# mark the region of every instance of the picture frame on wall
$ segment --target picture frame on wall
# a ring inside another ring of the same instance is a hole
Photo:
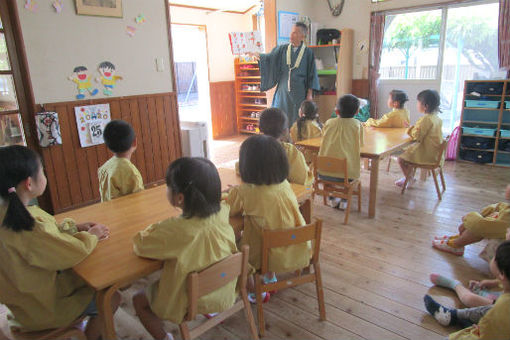
[[[90,15],[95,16],[116,17],[123,18],[122,5],[122,0],[76,0],[76,10],[78,15]]]

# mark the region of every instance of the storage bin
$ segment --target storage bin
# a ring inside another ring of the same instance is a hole
[[[491,108],[495,109],[499,108],[500,101],[480,100],[465,100],[465,106],[468,108]]]
[[[487,149],[494,149],[495,145],[495,139],[491,138],[490,138],[464,136],[463,136],[461,140],[461,145],[464,147],[468,148]]]
[[[500,131],[500,137],[510,138],[510,130],[506,130],[502,129]]]
[[[462,127],[463,134],[467,134],[485,136],[494,136],[496,129],[487,128],[471,127]]]
[[[461,149],[459,153],[460,158],[464,160],[473,162],[482,163],[491,163],[493,160],[493,153],[494,152],[469,150]]]
[[[488,94],[495,95],[502,94],[503,90],[503,82],[471,82],[467,84],[467,88],[466,93],[468,94],[472,92],[476,92],[482,95],[486,95]]]
[[[498,144],[498,150],[505,151],[506,151],[510,152],[510,140],[500,140]]]
[[[506,109],[510,109],[510,101],[505,101],[505,107]]]

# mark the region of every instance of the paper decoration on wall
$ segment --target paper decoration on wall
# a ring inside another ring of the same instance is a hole
[[[109,104],[100,104],[98,105],[92,105],[75,107],[75,114],[77,126],[81,147],[87,147],[104,143],[103,134],[104,128],[111,119],[110,108]]]
[[[35,117],[38,137],[39,143],[41,147],[48,147],[54,145],[58,145],[62,144],[62,141],[58,116],[57,112],[39,112],[41,113],[36,113]]]
[[[34,0],[26,0],[25,5],[24,4],[25,9],[29,10],[33,12],[35,12],[37,10],[38,6],[37,2]]]
[[[76,95],[76,99],[80,100],[85,98],[85,93],[89,93],[91,96],[95,96],[98,92],[98,89],[94,88],[92,85],[90,77],[88,73],[88,69],[84,66],[78,66],[73,69],[73,74],[67,78],[77,84],[78,95]]]
[[[53,1],[53,4],[52,4],[55,9],[55,10],[57,13],[61,13],[63,8],[63,0],[57,0]]]
[[[264,52],[262,42],[261,35],[259,31],[253,31],[251,32],[233,32],[229,33],[229,37],[232,51],[233,55],[237,55],[251,53],[260,53]]]
[[[116,71],[114,64],[108,61],[103,61],[105,62],[100,63],[98,67],[99,72],[101,76],[95,80],[101,83],[104,88],[102,93],[107,96],[111,96],[117,80],[121,80],[124,79],[120,76],[115,75]]]
[[[146,22],[146,19],[144,15],[142,14],[140,14],[135,18],[135,22],[138,24],[142,24]]]
[[[135,27],[131,26],[127,26],[126,29],[126,33],[131,37],[133,37],[135,35],[136,29]]]

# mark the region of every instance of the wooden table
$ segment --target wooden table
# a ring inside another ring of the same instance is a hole
[[[379,168],[379,164],[380,160],[393,153],[404,148],[413,142],[406,132],[408,128],[364,128],[364,145],[361,149],[361,157],[366,158],[371,160],[370,179],[369,212],[369,217],[375,217],[376,207],[376,199]],[[322,140],[321,136],[318,138],[304,140],[295,144],[318,153]]]
[[[163,262],[141,258],[134,254],[132,240],[136,233],[144,229],[149,225],[170,217],[179,215],[180,211],[170,205],[166,197],[166,186],[163,185],[115,199],[111,201],[96,204],[63,213],[55,216],[58,221],[66,217],[72,218],[79,222],[93,221],[107,225],[111,231],[108,239],[100,242],[91,254],[84,260],[73,268],[77,274],[96,290],[96,302],[98,310],[104,321],[103,328],[103,339],[116,339],[111,305],[111,298],[117,289],[134,281],[139,278],[146,276],[158,270],[162,267]],[[228,169],[219,169],[220,177],[222,181],[222,190],[227,190],[228,186],[241,184],[241,180],[234,170]],[[299,200],[310,209],[310,199],[311,189],[300,185],[292,184],[292,188]]]

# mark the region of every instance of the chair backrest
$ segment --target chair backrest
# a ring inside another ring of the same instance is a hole
[[[447,149],[450,136],[447,136],[443,141],[440,146],[437,160],[435,166],[439,167],[442,161]]]
[[[190,321],[195,319],[197,312],[198,299],[222,287],[237,278],[239,287],[246,287],[248,271],[248,266],[249,246],[246,245],[242,247],[241,252],[231,255],[220,261],[199,272],[193,272],[188,275],[188,308],[186,320]]]
[[[316,218],[313,223],[300,227],[278,230],[263,230],[262,237],[262,253],[261,274],[264,274],[268,272],[269,260],[269,250],[272,248],[276,248],[300,244],[309,241],[313,241],[313,249],[312,262],[317,262],[319,258],[322,226],[322,220]]]
[[[344,185],[348,184],[347,159],[342,159],[331,157],[322,156],[318,156],[314,158],[314,172],[315,180],[323,181],[325,180],[320,180],[318,176],[318,172],[342,172],[344,175]]]

